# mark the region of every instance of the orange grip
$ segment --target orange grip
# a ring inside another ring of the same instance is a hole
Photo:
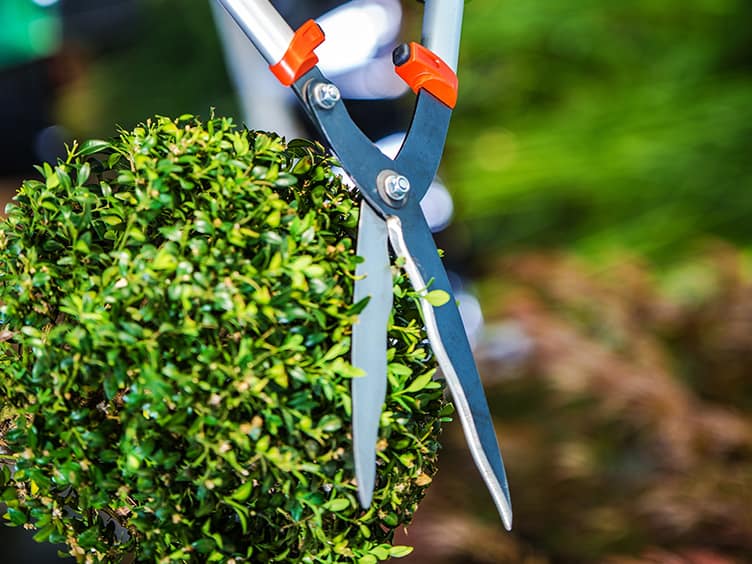
[[[458,93],[458,81],[456,73],[437,55],[419,43],[412,42],[408,45],[405,45],[395,51],[394,59],[396,72],[412,89],[417,94],[421,89],[425,89],[449,107],[453,109],[456,105]]]
[[[324,41],[325,37],[322,30],[314,20],[308,20],[296,31],[288,48],[281,60],[269,68],[282,84],[289,87],[298,79],[316,65],[318,58],[313,51]]]

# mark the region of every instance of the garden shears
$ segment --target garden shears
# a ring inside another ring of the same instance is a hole
[[[313,50],[325,40],[323,30],[311,19],[294,32],[268,0],[218,0],[257,48],[281,83],[292,89],[362,196],[357,253],[365,260],[357,267],[354,300],[370,299],[352,330],[352,364],[364,372],[364,376],[353,378],[353,448],[359,499],[364,508],[370,506],[376,477],[376,447],[380,417],[387,389],[387,324],[392,305],[392,281],[389,248],[404,261],[404,268],[419,297],[428,338],[450,391],[472,455],[506,528],[511,530],[512,512],[506,475],[487,401],[450,283],[420,204],[438,170],[452,111],[457,101],[457,65],[464,0],[424,0],[423,42],[399,45],[392,54],[396,72],[418,94],[410,129],[396,158],[386,157],[350,118],[337,87],[317,68],[318,59]],[[439,290],[448,298],[442,305],[426,296]]]

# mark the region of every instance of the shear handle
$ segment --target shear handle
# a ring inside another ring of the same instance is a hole
[[[279,63],[284,57],[294,38],[295,33],[269,0],[218,0],[238,24],[270,66]],[[422,34],[422,43],[447,63],[452,70],[456,72],[457,66],[464,4],[464,0],[425,0]]]
[[[456,73],[458,60],[464,4],[464,0],[425,0],[422,34],[422,44],[441,58]]]
[[[294,32],[272,4],[267,0],[218,0],[245,33],[270,66],[282,60],[294,37]]]

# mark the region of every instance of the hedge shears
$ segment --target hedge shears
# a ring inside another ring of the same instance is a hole
[[[354,301],[371,298],[353,327],[351,363],[365,374],[352,380],[354,461],[359,498],[363,508],[370,505],[376,481],[376,448],[380,417],[387,389],[387,324],[392,305],[392,281],[389,248],[404,261],[404,268],[419,297],[428,338],[450,391],[471,452],[506,528],[511,530],[512,512],[506,475],[487,401],[450,283],[420,204],[438,169],[452,113],[456,103],[458,84],[456,74],[464,0],[424,0],[423,44],[414,42],[397,47],[392,55],[396,73],[418,94],[410,128],[398,155],[391,160],[374,145],[350,118],[337,87],[317,68],[318,59],[314,51],[325,39],[323,31],[313,19],[294,31],[268,0],[218,0],[257,48],[281,83],[295,92],[306,111],[362,195],[357,254],[364,259],[356,271]],[[429,291],[435,296],[438,289],[448,299],[443,304],[427,297]]]

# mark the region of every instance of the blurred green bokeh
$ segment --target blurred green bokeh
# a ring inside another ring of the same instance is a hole
[[[85,72],[72,81],[63,92],[58,111],[60,121],[78,137],[110,137],[118,125],[128,129],[152,115],[178,116],[186,113],[207,116],[211,107],[215,108],[217,115],[237,115],[238,107],[227,73],[219,39],[208,0],[185,2],[174,0],[140,0],[140,17],[127,45],[89,58],[85,63]],[[77,50],[77,55],[95,52],[92,45]]]
[[[25,0],[4,0],[0,5],[0,21],[4,27],[0,35],[0,70],[9,65],[19,64],[37,58],[51,55],[59,48],[61,40],[61,32],[57,6],[53,4],[42,2],[29,2]]]
[[[523,2],[475,0],[467,5],[461,74],[461,92],[446,166],[478,250],[545,245],[571,246],[583,251],[599,251],[617,246],[663,258],[682,249],[691,238],[713,234],[747,244],[752,234],[745,219],[752,213],[752,37],[752,4],[742,0],[618,0],[611,2],[580,0]]]

